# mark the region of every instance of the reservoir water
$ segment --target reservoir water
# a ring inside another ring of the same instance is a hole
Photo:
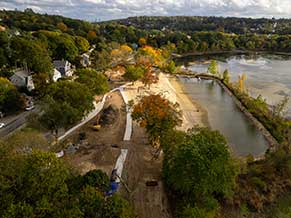
[[[180,60],[192,70],[196,72],[206,72],[209,64],[209,60],[215,59],[218,61],[219,71],[222,72],[226,69],[230,70],[231,80],[233,82],[237,81],[239,75],[243,74],[243,73],[247,75],[246,86],[250,95],[256,97],[261,94],[266,99],[268,104],[275,105],[286,96],[291,96],[291,57],[285,56],[265,54],[265,55],[253,55],[229,55],[211,56],[189,57]],[[291,98],[286,111],[286,116],[291,117]],[[197,64],[190,64],[194,61]],[[208,60],[208,62],[203,62]]]
[[[197,79],[180,78],[180,81],[185,91],[194,101],[199,103],[204,108],[208,111],[208,120],[212,129],[220,131],[226,138],[230,146],[232,153],[238,156],[246,156],[249,154],[256,156],[262,155],[268,147],[266,140],[262,134],[240,110],[236,105],[231,97],[216,82],[208,80],[197,81]]]

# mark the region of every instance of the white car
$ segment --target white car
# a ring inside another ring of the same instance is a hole
[[[0,123],[0,129],[4,127],[6,125],[4,123]]]

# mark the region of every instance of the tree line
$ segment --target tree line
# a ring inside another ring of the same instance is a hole
[[[166,30],[186,32],[212,31],[216,31],[229,33],[242,34],[250,33],[265,34],[291,34],[291,30],[290,26],[291,20],[289,19],[274,19],[260,18],[256,19],[252,18],[227,17],[201,16],[175,16],[171,17],[155,16],[143,16],[139,17],[131,17],[124,19],[116,20],[115,22],[125,25],[131,25],[141,29],[145,29],[150,30],[154,29],[157,30],[161,30],[166,29]]]

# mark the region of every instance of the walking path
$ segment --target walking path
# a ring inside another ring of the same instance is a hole
[[[129,141],[131,137],[132,131],[132,123],[131,112],[128,106],[128,103],[129,101],[125,93],[124,94],[124,89],[125,85],[124,85],[117,88],[113,89],[109,92],[104,95],[101,101],[97,103],[94,100],[94,107],[95,109],[88,114],[81,122],[64,133],[62,136],[58,137],[59,142],[60,141],[62,140],[77,129],[95,117],[103,109],[106,99],[110,93],[112,93],[116,91],[120,91],[121,94],[126,105],[127,116],[126,123],[126,127],[124,137],[124,141]]]
[[[132,122],[131,111],[128,105],[129,100],[124,90],[124,87],[126,86],[123,86],[119,88],[119,90],[126,105],[126,110],[127,114],[126,119],[126,127],[124,136],[123,140],[125,141],[129,141],[131,139],[132,131]]]
[[[58,137],[59,142],[60,141],[62,140],[74,131],[86,123],[97,115],[103,108],[108,94],[105,94],[100,102],[96,103],[94,100],[94,105],[95,109],[88,114],[82,121],[82,122],[73,127],[63,134],[62,136]]]

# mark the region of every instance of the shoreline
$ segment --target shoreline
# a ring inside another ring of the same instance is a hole
[[[291,53],[287,52],[273,51],[260,51],[242,50],[232,50],[230,51],[218,51],[200,52],[191,52],[182,54],[172,53],[173,58],[177,59],[189,57],[194,56],[199,56],[216,55],[231,54],[236,55],[253,54],[271,54],[278,55],[291,56]]]
[[[181,109],[183,112],[189,110],[193,112],[191,113],[200,113],[199,118],[199,120],[196,125],[198,125],[202,127],[210,127],[210,124],[208,118],[208,111],[199,104],[192,99],[188,94],[186,94],[185,90],[181,84],[180,83],[178,78],[176,77],[169,77],[168,79],[171,84],[175,90],[177,96],[178,94],[179,98],[179,99],[183,99],[183,103],[181,104],[180,105]],[[185,101],[187,102],[187,106],[185,106]],[[191,105],[192,110],[188,107]],[[197,117],[196,115],[196,117],[194,116],[196,119]]]
[[[216,81],[221,87],[223,89],[224,89],[233,100],[234,102],[240,110],[252,123],[263,135],[269,147],[269,149],[274,149],[278,147],[280,145],[279,144],[275,138],[264,125],[264,124],[257,119],[248,109],[241,101],[231,90],[226,84],[222,83],[222,81],[218,78],[214,76],[208,75],[204,75],[200,74],[199,76],[203,79]],[[191,77],[195,77],[198,75],[186,75]]]
[[[179,108],[182,112],[182,125],[176,128],[179,130],[187,131],[188,129],[198,125],[202,127],[209,126],[208,119],[207,111],[198,104],[191,99],[184,91],[182,87],[174,76],[170,76],[160,72],[159,76],[159,80],[157,84],[152,84],[150,88],[150,93],[149,90],[144,88],[144,85],[140,81],[136,81],[134,85],[129,85],[125,87],[124,91],[128,98],[128,100],[133,100],[135,101],[141,97],[150,94],[160,94],[167,99],[173,103],[179,103]]]

